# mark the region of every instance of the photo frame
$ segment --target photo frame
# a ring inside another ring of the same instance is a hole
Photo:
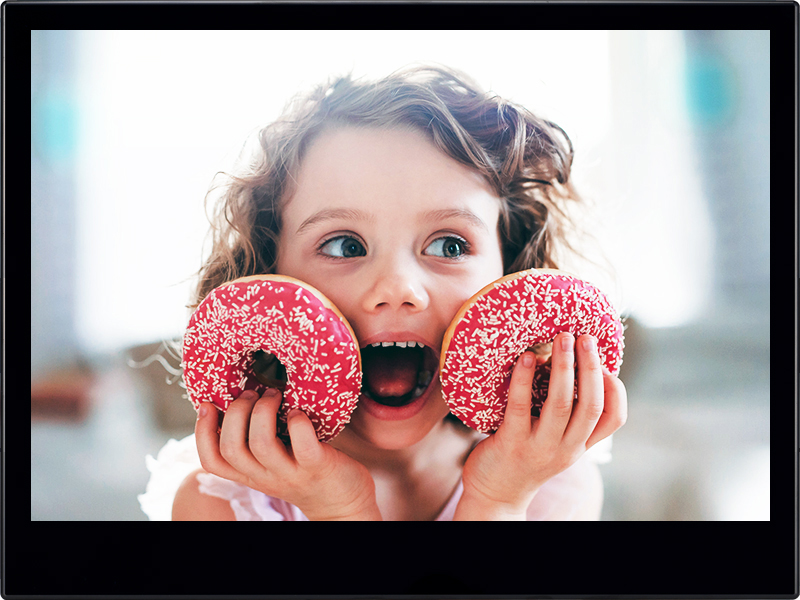
[[[3,179],[4,223],[2,513],[2,596],[9,599],[78,597],[139,598],[689,598],[796,598],[800,593],[798,581],[797,248],[797,102],[798,5],[792,2],[749,3],[573,2],[278,3],[24,2],[3,3]],[[794,290],[790,289],[783,264],[770,303],[794,320],[791,332],[781,318],[773,369],[779,401],[771,412],[771,518],[765,522],[538,524],[474,523],[442,530],[418,523],[382,526],[363,523],[281,530],[270,524],[251,530],[225,525],[178,526],[113,522],[46,522],[30,520],[25,500],[29,478],[15,372],[16,310],[23,310],[12,283],[22,280],[13,207],[30,193],[27,164],[21,148],[26,149],[31,30],[80,29],[126,30],[237,29],[263,23],[271,27],[318,29],[505,29],[519,26],[569,28],[770,29],[771,164],[770,185],[778,201],[770,242],[779,263],[792,262]]]

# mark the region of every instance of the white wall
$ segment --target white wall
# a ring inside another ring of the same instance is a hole
[[[216,171],[229,168],[248,135],[277,116],[288,97],[332,75],[353,70],[355,75],[380,76],[414,61],[437,62],[465,70],[485,86],[556,121],[569,133],[576,147],[575,179],[600,206],[606,222],[598,234],[619,272],[623,310],[632,306],[646,324],[669,325],[688,319],[703,301],[702,289],[681,293],[666,308],[662,288],[687,275],[701,281],[707,261],[689,261],[689,256],[704,255],[709,234],[691,160],[678,134],[685,129],[678,90],[671,79],[680,76],[681,34],[644,33],[632,40],[616,32],[322,31],[198,32],[184,31],[80,32],[78,81],[80,121],[78,174],[77,329],[80,342],[93,353],[182,334],[193,273],[199,268],[207,223],[202,200]],[[676,198],[680,207],[699,215],[685,231],[690,240],[684,252],[671,252]]]

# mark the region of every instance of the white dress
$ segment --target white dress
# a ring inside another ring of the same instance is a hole
[[[182,481],[192,472],[201,468],[194,435],[192,434],[180,440],[170,439],[158,453],[156,458],[150,455],[146,456],[146,466],[151,475],[144,494],[137,496],[142,510],[152,521],[171,520],[173,500]],[[307,517],[295,506],[283,500],[269,496],[241,484],[224,479],[212,474],[203,473],[198,475],[200,493],[228,500],[237,521],[308,521]],[[534,515],[536,519],[547,520],[552,510],[563,504],[561,500],[565,494],[570,494],[574,485],[567,475],[569,470],[549,480],[536,496],[537,508]],[[611,439],[610,436],[593,447],[586,454],[587,460],[600,464],[611,460]],[[435,520],[440,521],[451,521],[464,487],[460,481],[452,496]],[[529,510],[529,518],[533,512]]]

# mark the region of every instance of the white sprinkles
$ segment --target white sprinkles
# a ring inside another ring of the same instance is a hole
[[[260,396],[267,386],[257,380],[253,371],[255,351],[261,350],[274,355],[286,369],[287,381],[278,421],[279,435],[287,440],[285,421],[290,408],[300,408],[309,416],[321,441],[329,441],[339,434],[349,420],[359,398],[362,378],[358,344],[339,315],[323,305],[319,298],[297,283],[264,279],[235,282],[218,287],[203,300],[191,318],[184,337],[182,366],[189,399],[197,410],[203,401],[210,401],[224,411],[245,390],[255,390]]]
[[[616,311],[603,293],[591,285],[574,277],[528,270],[512,278],[498,280],[493,288],[478,297],[457,324],[447,348],[440,376],[444,397],[452,413],[469,426],[484,434],[496,431],[503,419],[512,369],[518,357],[526,350],[537,344],[551,342],[558,333],[568,331],[575,335],[588,334],[596,336],[602,363],[615,376],[620,370],[624,345],[622,324]],[[537,414],[547,396],[549,364],[537,366],[533,389],[533,414]]]

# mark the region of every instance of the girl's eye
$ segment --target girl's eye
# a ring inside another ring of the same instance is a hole
[[[468,249],[468,245],[466,241],[462,239],[454,237],[443,237],[435,240],[425,249],[425,254],[439,257],[450,258],[458,258],[465,254]]]
[[[348,236],[339,236],[325,242],[319,249],[320,252],[328,256],[339,258],[347,258],[367,255],[363,245],[355,238]]]

